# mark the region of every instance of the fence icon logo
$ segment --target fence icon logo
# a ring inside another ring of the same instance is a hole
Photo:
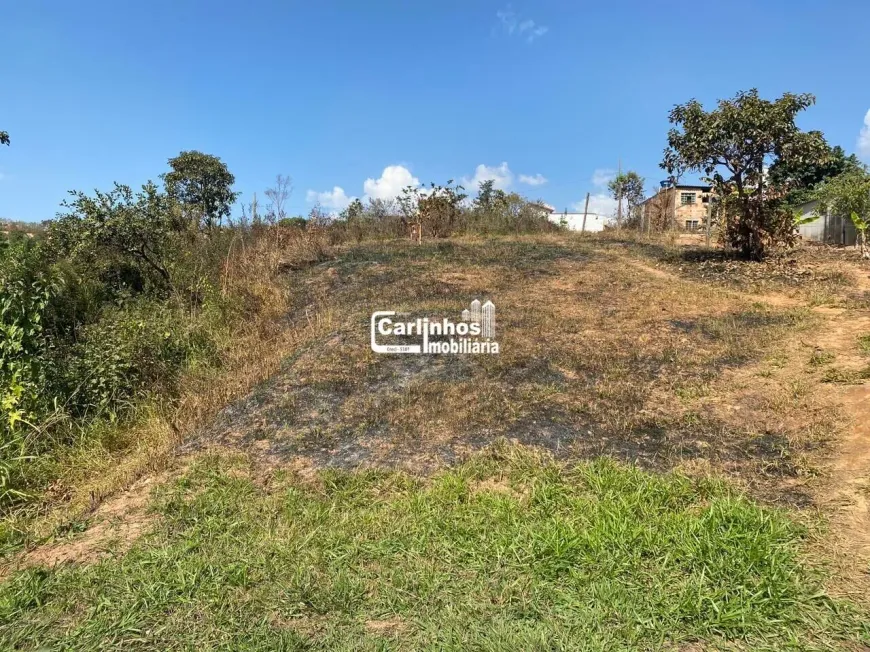
[[[480,300],[474,299],[468,308],[462,310],[460,321],[456,322],[448,318],[441,319],[425,317],[404,321],[396,319],[397,313],[393,311],[377,311],[371,315],[371,349],[378,353],[455,354],[498,354],[500,345],[495,339],[496,327],[495,306],[491,299],[482,304]],[[384,343],[383,338],[393,339],[393,343]],[[414,338],[413,343],[409,343],[407,338]]]

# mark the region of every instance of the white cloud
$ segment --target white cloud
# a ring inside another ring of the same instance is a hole
[[[507,162],[502,162],[499,166],[491,167],[484,164],[479,164],[475,169],[475,173],[473,177],[464,177],[461,184],[467,189],[472,190],[476,190],[481,182],[491,180],[495,189],[507,190],[512,184],[515,177],[510,169]]]
[[[521,20],[511,6],[512,5],[508,5],[504,8],[496,12],[496,16],[501,26],[502,31],[509,36],[516,35],[523,38],[529,43],[546,34],[549,30],[548,26],[539,25],[535,21],[528,18]]]
[[[538,186],[546,184],[548,181],[542,174],[538,173],[538,174],[532,176],[523,174],[520,174],[518,178],[520,183],[526,184],[532,186]]]
[[[420,185],[419,179],[413,176],[409,170],[403,166],[399,165],[392,165],[385,168],[378,179],[369,178],[365,180],[363,187],[364,193],[367,199],[379,199],[386,200],[393,199],[399,196],[404,188],[408,186],[412,186],[416,187]]]
[[[343,189],[337,185],[331,191],[318,192],[313,190],[308,190],[306,194],[306,201],[310,203],[319,203],[323,208],[331,210],[340,211],[347,207],[356,197],[348,197]]]
[[[515,31],[517,26],[517,18],[515,13],[509,5],[504,9],[497,11],[496,15],[504,30],[508,35],[512,35]]]
[[[394,165],[385,167],[379,179],[368,178],[363,182],[364,200],[375,199],[388,200],[396,198],[406,186],[420,186],[419,179],[413,176],[408,169],[400,165]],[[326,210],[335,213],[347,208],[357,197],[353,195],[349,196],[341,186],[334,186],[332,190],[320,192],[313,190],[308,190],[306,194],[306,201],[310,203],[317,203]]]
[[[589,212],[608,217],[616,215],[618,202],[606,191],[606,187],[609,182],[615,178],[617,174],[615,170],[607,168],[599,168],[594,171],[591,180],[594,190],[589,199]],[[572,209],[578,212],[583,212],[585,205],[585,198],[572,204]]]
[[[534,40],[546,34],[549,30],[549,28],[545,26],[536,26],[534,21],[528,21],[519,27],[521,33],[525,32],[526,41],[531,44]],[[526,30],[522,29],[525,24],[529,24]]]
[[[601,188],[606,187],[609,182],[616,178],[617,172],[612,169],[603,168],[601,169],[597,169],[593,172],[592,181],[593,185]]]
[[[363,200],[375,199],[384,200],[391,200],[399,197],[404,189],[409,186],[420,188],[420,180],[412,174],[409,169],[401,165],[390,165],[385,168],[379,178],[367,178],[363,184]],[[494,189],[507,190],[513,186],[515,179],[524,184],[535,187],[546,184],[548,180],[540,173],[532,175],[520,174],[517,178],[509,167],[508,163],[506,161],[494,166],[483,164],[477,165],[472,176],[463,178],[459,181],[468,191],[476,192],[481,182],[492,180]],[[344,210],[357,196],[348,195],[342,187],[334,186],[332,190],[320,192],[313,190],[307,190],[306,199],[308,203],[318,203],[326,210],[336,212]]]
[[[609,195],[602,193],[590,194],[588,212],[604,216],[610,217],[615,215],[617,211],[617,201]],[[577,212],[583,212],[585,205],[585,199],[572,204],[572,209]]]
[[[857,145],[857,148],[860,155],[865,158],[870,158],[870,111],[869,109],[864,118],[863,126],[859,134]]]

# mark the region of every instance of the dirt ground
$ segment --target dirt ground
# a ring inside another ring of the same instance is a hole
[[[564,459],[609,455],[650,468],[724,474],[761,499],[800,509],[819,509],[830,518],[830,543],[844,556],[857,556],[865,575],[870,552],[870,353],[859,344],[870,331],[870,269],[844,250],[806,249],[762,264],[742,263],[692,244],[674,246],[610,238],[539,237],[423,243],[363,244],[343,252],[334,260],[294,274],[287,280],[297,308],[287,326],[326,309],[339,312],[338,326],[326,336],[304,341],[274,376],[241,401],[226,407],[209,427],[188,437],[177,453],[179,461],[208,450],[243,452],[261,469],[388,466],[428,474],[502,438],[541,447]],[[378,355],[369,349],[369,316],[375,309],[456,318],[474,298],[495,302],[499,356]],[[144,479],[97,509],[84,533],[28,552],[10,566],[93,559],[112,542],[134,540],[146,527],[145,500],[156,479]]]

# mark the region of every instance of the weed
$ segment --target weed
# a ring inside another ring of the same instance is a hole
[[[816,349],[810,356],[808,364],[812,367],[818,367],[827,365],[831,363],[836,359],[836,355],[833,352]]]

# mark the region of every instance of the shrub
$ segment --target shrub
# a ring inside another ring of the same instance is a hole
[[[42,376],[44,372],[43,359],[45,348],[43,321],[49,302],[59,289],[59,281],[52,271],[44,266],[39,247],[25,242],[15,245],[6,243],[0,250],[0,406],[2,413],[0,424],[0,445],[14,437],[19,422],[33,419],[39,397]]]
[[[294,228],[305,229],[307,225],[307,222],[305,218],[301,216],[297,216],[293,217],[287,217],[279,219],[277,223],[279,227],[286,228]]]
[[[160,391],[174,393],[180,372],[193,357],[216,359],[215,344],[196,324],[163,303],[152,301],[142,301],[106,311],[98,322],[83,327],[77,342],[67,349],[55,351],[56,367],[63,370],[55,381],[54,393],[66,398],[67,410],[76,417],[122,413],[132,400],[147,393]]]

